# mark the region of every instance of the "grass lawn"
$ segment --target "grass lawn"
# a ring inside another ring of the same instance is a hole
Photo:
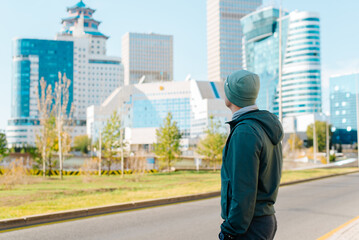
[[[7,190],[0,185],[0,219],[12,218],[38,214],[105,205],[142,200],[209,192],[220,190],[220,176],[219,171],[215,172],[195,172],[187,171],[185,172],[146,174],[140,177],[133,175],[126,175],[124,179],[119,176],[93,176],[89,177],[81,176],[65,176],[63,182],[57,177],[43,179],[37,176],[29,176],[27,180],[29,184],[15,185],[12,189]],[[318,169],[298,171],[283,171],[282,182],[286,182],[296,180],[356,170],[358,168],[343,168],[339,169]],[[0,176],[0,181],[4,177]]]

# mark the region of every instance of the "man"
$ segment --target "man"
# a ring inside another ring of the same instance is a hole
[[[275,115],[267,111],[260,111],[255,104],[260,85],[259,77],[255,74],[244,70],[232,73],[227,79],[224,86],[226,106],[233,112],[232,120],[228,122],[230,126],[230,133],[223,151],[223,159],[221,171],[221,215],[224,220],[221,226],[219,238],[223,240],[232,239],[249,239],[254,240],[273,239],[277,228],[274,206],[278,191],[281,176],[282,162],[282,150],[281,141],[283,137],[283,132],[281,124]]]

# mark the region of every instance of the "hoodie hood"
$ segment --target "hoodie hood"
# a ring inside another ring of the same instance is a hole
[[[282,125],[279,120],[277,116],[267,111],[263,110],[254,110],[256,111],[252,111],[245,113],[239,117],[233,120],[228,122],[230,126],[231,130],[235,126],[240,122],[242,122],[246,120],[252,120],[258,122],[266,133],[271,141],[273,145],[277,145],[283,138],[283,130]]]

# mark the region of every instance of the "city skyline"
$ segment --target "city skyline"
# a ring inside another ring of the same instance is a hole
[[[19,38],[13,42],[12,91],[12,114],[6,129],[7,138],[9,146],[25,144],[30,146],[35,144],[42,112],[38,107],[37,95],[40,79],[43,78],[52,88],[50,94],[54,95],[56,91],[54,90],[59,81],[57,73],[66,74],[70,82],[68,92],[69,104],[67,113],[75,122],[71,125],[75,128],[72,133],[73,137],[84,134],[87,114],[86,110],[89,105],[99,104],[112,93],[115,89],[123,84],[123,66],[119,57],[107,56],[106,42],[109,37],[98,30],[101,22],[94,18],[95,10],[80,0],[74,5],[68,6],[66,10],[68,15],[61,20],[62,28],[60,32],[56,34],[55,40]]]
[[[156,1],[151,4],[143,1],[144,8],[148,7],[154,9],[159,6],[163,7],[146,15],[142,12],[136,13],[134,18],[130,13],[135,11],[138,4],[130,3],[112,3],[89,0],[85,3],[97,9],[96,16],[103,21],[102,31],[111,35],[108,46],[108,54],[121,56],[121,36],[127,31],[142,32],[152,32],[174,35],[174,77],[175,81],[182,80],[190,73],[194,79],[207,80],[206,41],[206,1],[193,3],[191,8],[186,7],[184,3],[175,5],[164,1]],[[322,39],[323,43],[322,52],[324,91],[328,86],[328,79],[331,74],[353,72],[358,65],[359,61],[355,55],[355,37],[358,33],[347,31],[350,27],[342,22],[354,21],[354,9],[359,3],[351,0],[351,8],[347,8],[332,1],[325,1],[326,5],[323,7],[324,1],[318,1],[314,3],[306,1],[284,1],[283,7],[289,10],[297,9],[307,11],[317,11],[321,18]],[[3,91],[1,95],[3,102],[10,103],[11,75],[11,40],[16,37],[53,39],[60,26],[58,16],[64,16],[65,7],[77,3],[69,0],[54,3],[45,12],[40,8],[47,2],[39,0],[35,2],[22,1],[18,4],[7,2],[3,4],[5,10],[2,16],[8,23],[5,27],[4,35],[1,41],[1,54],[0,63],[3,80],[0,84]],[[5,104],[0,119],[0,128],[4,129],[10,114],[10,104]],[[180,16],[179,10],[184,10],[189,17],[175,19]],[[350,37],[343,40],[342,34],[347,32]],[[122,11],[123,17],[116,15],[115,11]],[[334,19],[330,17],[335,14],[340,17]],[[165,16],[169,21],[161,21]],[[40,16],[40,12],[42,17],[35,18],[31,16]],[[328,95],[328,92],[323,91],[323,95]],[[328,106],[323,108],[328,111]],[[146,23],[142,20],[146,18]],[[29,13],[28,9],[32,9]]]

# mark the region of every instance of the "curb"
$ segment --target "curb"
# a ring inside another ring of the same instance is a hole
[[[311,178],[300,180],[293,181],[281,183],[280,186],[284,186],[297,184],[307,182],[323,179],[333,177],[345,175],[354,173],[358,173],[359,171],[359,170],[356,170],[352,171],[343,173],[339,173],[335,174],[326,175],[318,177]]]
[[[40,224],[60,221],[93,216],[105,214],[125,211],[158,206],[171,204],[204,199],[220,196],[220,191],[213,192],[173,197],[150,200],[141,201],[126,203],[109,205],[98,207],[87,208],[81,209],[64,211],[46,214],[36,215],[19,218],[0,220],[0,231],[8,230],[18,228],[30,226]],[[297,184],[312,181],[359,172],[359,170],[356,170],[344,173],[327,175],[318,177],[282,183],[281,182],[280,186],[284,186]]]
[[[81,209],[64,211],[46,214],[28,216],[26,217],[0,220],[0,231],[23,227],[40,224],[72,219],[80,218],[105,214],[145,208],[178,203],[196,200],[200,200],[220,196],[220,191],[213,192],[198,194],[173,197],[141,201],[126,203],[109,205],[98,207],[87,208]]]

